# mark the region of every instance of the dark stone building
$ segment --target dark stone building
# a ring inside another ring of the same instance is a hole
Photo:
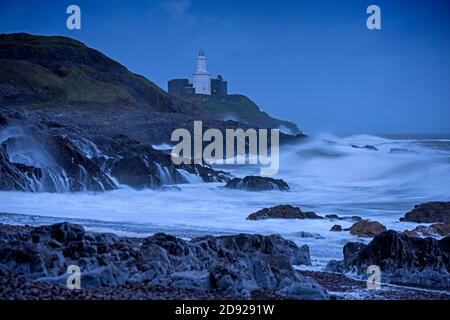
[[[190,84],[188,79],[173,79],[168,81],[168,92],[171,94],[181,96],[186,95],[193,94],[196,92],[195,91],[192,84]]]
[[[218,75],[216,79],[211,79],[211,95],[226,96],[227,94],[227,81],[224,81],[221,75]]]

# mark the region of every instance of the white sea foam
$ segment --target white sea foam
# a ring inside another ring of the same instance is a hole
[[[314,264],[321,266],[330,259],[341,258],[344,243],[357,240],[347,232],[330,232],[331,225],[340,224],[345,228],[351,225],[351,221],[307,220],[273,220],[253,221],[245,220],[249,214],[262,208],[282,204],[292,204],[307,210],[312,210],[321,215],[334,214],[345,216],[355,215],[379,221],[391,229],[402,230],[414,227],[411,223],[399,222],[399,218],[416,204],[433,200],[450,200],[450,150],[442,146],[440,141],[434,146],[432,141],[425,144],[418,140],[396,140],[372,136],[360,135],[341,138],[330,135],[318,136],[300,144],[281,148],[280,171],[276,178],[283,178],[290,186],[290,191],[253,192],[223,189],[223,183],[192,183],[198,180],[188,177],[191,183],[178,185],[183,191],[169,189],[164,192],[152,190],[137,191],[127,188],[99,193],[42,193],[0,192],[0,212],[7,212],[58,219],[76,219],[86,226],[95,228],[94,220],[114,223],[110,231],[133,234],[131,226],[139,225],[150,233],[160,230],[177,234],[214,234],[243,232],[269,234],[278,233],[301,244],[309,244]],[[241,176],[258,172],[257,168],[246,166],[227,167],[235,174]],[[300,231],[318,234],[322,237],[302,238]],[[351,147],[370,145],[376,147],[378,151]],[[390,153],[392,148],[408,150],[409,153]],[[101,225],[103,231],[109,226]],[[181,172],[184,177],[190,174]]]

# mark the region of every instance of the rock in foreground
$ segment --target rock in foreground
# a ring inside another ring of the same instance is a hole
[[[247,220],[253,220],[274,219],[324,219],[320,216],[313,212],[303,212],[300,208],[289,205],[279,205],[274,207],[269,208],[265,208],[251,214],[247,218]]]
[[[437,201],[433,202],[429,202],[414,206],[414,209],[406,213],[404,217],[399,220],[404,221],[408,221],[422,223],[450,223],[450,202],[440,202]]]
[[[284,191],[289,190],[288,184],[284,181],[280,179],[275,179],[267,177],[253,176],[247,176],[243,179],[239,178],[235,178],[231,180],[226,184],[226,188],[235,189],[241,189],[251,191],[279,190]]]
[[[366,275],[368,266],[373,265],[379,266],[381,270],[381,281],[391,283],[424,287],[435,289],[450,289],[450,236],[439,240],[431,238],[423,238],[410,237],[404,234],[389,230],[378,235],[367,245],[355,242],[346,244],[343,249],[344,259],[342,262],[330,261],[326,269],[330,271],[334,269],[337,272],[355,272],[360,275]]]
[[[292,264],[310,264],[308,246],[299,247],[277,235],[267,236],[241,234],[230,236],[204,236],[187,241],[165,234],[159,233],[147,238],[124,238],[109,234],[97,234],[85,232],[81,226],[65,223],[35,228],[0,226],[0,273],[5,290],[0,293],[0,298],[11,298],[7,293],[14,294],[6,288],[20,278],[25,282],[24,287],[41,283],[44,287],[55,286],[64,289],[68,275],[66,272],[69,265],[78,265],[81,269],[81,285],[83,290],[105,288],[109,293],[111,288],[141,288],[144,283],[146,288],[164,288],[176,291],[197,292],[196,296],[204,297],[210,293],[213,298],[252,298],[254,292],[272,292],[276,297],[298,299],[327,299],[327,293],[314,281],[301,275],[293,268]],[[34,296],[25,296],[21,298],[35,298],[38,293],[34,292]]]

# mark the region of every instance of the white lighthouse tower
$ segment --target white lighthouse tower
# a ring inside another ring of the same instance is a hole
[[[206,56],[204,51],[200,50],[197,59],[197,67],[196,71],[193,75],[193,86],[195,90],[195,94],[200,94],[211,95],[211,76],[206,67]]]

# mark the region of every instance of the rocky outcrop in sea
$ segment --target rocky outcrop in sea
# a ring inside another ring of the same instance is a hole
[[[251,214],[247,217],[247,220],[253,220],[274,219],[325,219],[313,212],[309,212],[303,211],[300,208],[289,205],[279,205],[274,207],[268,208],[264,208],[258,211]]]
[[[214,170],[206,165],[174,165],[169,154],[138,142],[122,134],[110,134],[91,126],[61,123],[41,113],[15,111],[9,108],[0,108],[0,190],[62,192],[91,191],[102,191],[115,189],[120,185],[126,185],[136,189],[151,188],[159,188],[163,185],[185,183],[200,180],[206,182],[227,182],[232,176],[225,172]]]
[[[274,190],[285,191],[290,189],[287,183],[281,179],[276,179],[267,177],[255,176],[247,176],[243,178],[234,178],[227,182],[225,187],[231,189],[239,189],[251,191],[259,191]]]
[[[417,286],[434,289],[444,289],[448,290],[450,287],[450,237],[446,237],[439,240],[430,237],[426,238],[411,237],[407,235],[392,230],[388,230],[373,238],[371,242],[367,244],[356,242],[351,242],[346,244],[343,249],[344,261],[337,261],[333,260],[329,262],[325,270],[337,272],[353,272],[362,276],[367,274],[367,268],[372,265],[378,266],[381,271],[381,282],[388,283]]]

